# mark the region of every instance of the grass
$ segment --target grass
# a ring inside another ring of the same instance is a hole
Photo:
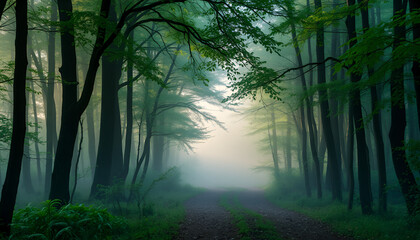
[[[220,205],[226,209],[232,216],[234,220],[234,223],[238,230],[242,240],[258,239],[277,240],[281,239],[272,222],[269,221],[259,214],[243,207],[236,198],[230,195],[226,195],[220,200]]]
[[[330,224],[335,231],[342,234],[351,236],[355,239],[379,239],[383,240],[406,239],[420,239],[420,221],[419,216],[415,219],[407,218],[405,206],[401,205],[390,205],[386,214],[375,214],[366,216],[361,214],[360,206],[355,205],[352,211],[347,210],[346,203],[332,202],[329,200],[323,200],[303,198],[303,197],[298,200],[285,198],[281,198],[271,193],[266,194],[270,200],[281,207],[303,213],[308,216],[326,223]]]
[[[199,193],[199,189],[184,187],[181,189],[177,189],[176,191],[164,192],[159,191],[156,193],[151,194],[146,203],[142,208],[143,216],[139,217],[137,214],[132,214],[126,217],[131,230],[134,232],[136,239],[165,240],[173,239],[179,232],[180,223],[185,219],[185,210],[183,204],[186,200]]]

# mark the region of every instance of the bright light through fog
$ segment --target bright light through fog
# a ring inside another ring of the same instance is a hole
[[[252,136],[246,136],[250,129],[249,123],[243,120],[243,116],[239,113],[221,108],[210,107],[206,110],[212,109],[209,112],[213,114],[221,121],[225,124],[226,131],[215,125],[211,124],[206,124],[211,132],[211,137],[205,141],[201,143],[194,144],[194,152],[185,157],[185,162],[181,167],[184,181],[192,185],[207,188],[227,188],[231,187],[248,188],[260,188],[266,186],[269,180],[270,174],[266,172],[256,171],[255,168],[259,166],[266,165],[268,157],[258,152],[257,140]]]

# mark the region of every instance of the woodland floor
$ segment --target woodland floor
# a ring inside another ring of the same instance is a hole
[[[278,234],[279,239],[321,239],[326,240],[351,239],[351,238],[334,233],[328,225],[324,224],[298,213],[280,208],[266,200],[262,191],[207,191],[191,199],[185,203],[186,213],[186,218],[180,228],[180,233],[176,240],[191,239],[276,239],[278,238],[256,237],[259,235],[253,234],[246,236],[240,233],[235,223],[234,217],[221,205],[221,201],[228,196],[235,199],[237,205],[240,205],[241,211],[250,211],[257,215],[247,214],[246,217],[246,222],[256,222],[258,219],[251,219],[256,215],[273,225]]]

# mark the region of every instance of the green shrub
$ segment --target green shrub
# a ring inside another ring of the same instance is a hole
[[[29,206],[25,208],[18,210],[15,214],[13,219],[11,239],[52,239],[56,240],[75,239],[87,240],[100,239],[124,239],[128,231],[127,223],[121,218],[111,215],[106,209],[81,205],[66,205],[61,208],[56,208],[58,201],[47,201],[43,203],[44,207],[40,208]]]

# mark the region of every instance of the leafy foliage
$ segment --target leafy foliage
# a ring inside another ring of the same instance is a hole
[[[65,239],[84,239],[88,240],[95,239],[123,239],[128,230],[127,223],[123,219],[112,215],[105,209],[94,207],[89,207],[82,205],[67,205],[57,209],[58,201],[50,200],[43,203],[44,207],[40,208],[29,206],[25,208],[18,210],[15,214],[13,219],[11,239],[52,239],[56,240]]]

